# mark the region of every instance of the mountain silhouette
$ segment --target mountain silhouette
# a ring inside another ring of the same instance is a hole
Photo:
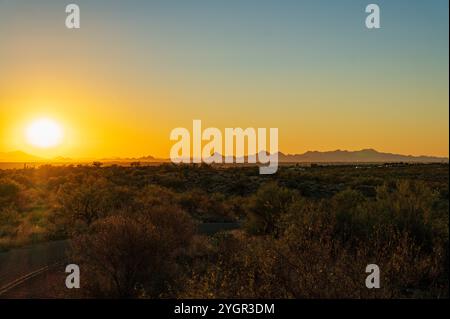
[[[339,150],[322,152],[318,151],[310,151],[300,154],[285,154],[281,152],[278,152],[278,162],[283,163],[361,163],[398,162],[421,163],[446,162],[450,160],[445,157],[423,156],[416,156],[379,152],[374,149],[369,148],[356,151]],[[237,158],[232,156],[228,156],[226,157],[217,152],[210,156],[210,159],[221,159],[224,163],[226,158],[231,162],[236,162]],[[254,155],[257,159],[259,154],[270,154],[267,152],[262,151]],[[248,163],[248,156],[243,157],[245,163]]]
[[[47,159],[29,154],[22,151],[15,151],[11,152],[0,152],[0,162],[37,162],[46,161]]]
[[[278,157],[279,162],[358,162],[374,163],[378,162],[418,162],[416,163],[425,162],[423,163],[432,162],[447,162],[450,160],[444,157],[424,156],[419,156],[405,155],[390,153],[379,152],[373,149],[361,149],[363,150],[355,151],[339,150],[322,152],[316,151],[308,151],[302,154],[288,154],[278,153]]]
[[[391,162],[401,162],[422,163],[441,162],[448,163],[449,159],[445,157],[403,155],[399,154],[379,152],[371,148],[355,151],[339,150],[322,152],[318,151],[310,151],[300,154],[286,154],[278,151],[278,161],[281,163],[366,163]],[[20,151],[12,152],[0,152],[0,162],[68,162],[91,161],[96,159],[75,159],[63,157],[56,157],[52,159],[48,159],[36,156]],[[114,162],[128,162],[132,161],[153,162],[166,162],[171,161],[168,159],[158,158],[148,155],[149,156],[120,158],[121,157],[109,158],[103,158],[99,161]],[[217,152],[210,156],[216,159],[222,158],[225,163],[225,157]],[[236,157],[230,156],[226,157],[231,162],[236,162]],[[244,156],[244,162],[248,163],[248,156]]]

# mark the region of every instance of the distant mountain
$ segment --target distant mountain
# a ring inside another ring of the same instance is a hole
[[[449,162],[449,159],[444,157],[420,156],[405,155],[379,152],[373,149],[361,149],[363,150],[355,151],[339,150],[322,152],[316,151],[308,151],[302,154],[285,154],[281,152],[278,152],[278,161],[281,163],[358,163],[399,162],[420,163],[443,162]],[[225,161],[225,157],[219,153],[215,153],[211,158],[218,159],[222,158],[223,163]],[[236,158],[232,157],[226,157],[232,162],[236,162]],[[244,162],[248,163],[248,156],[244,156]],[[268,152],[261,152],[258,154],[263,154]]]
[[[335,163],[344,162],[348,162],[352,163],[363,162],[369,163],[376,162],[415,162],[419,163],[440,162],[447,162],[450,160],[444,157],[422,156],[403,155],[390,153],[379,152],[373,149],[361,149],[363,150],[355,151],[339,150],[322,152],[316,151],[309,151],[302,154],[284,154],[280,152],[278,158],[279,162],[331,162]]]
[[[51,160],[53,161],[58,162],[72,162],[73,160],[73,159],[68,157],[58,156],[59,157],[55,157]]]
[[[0,162],[36,162],[47,161],[45,160],[47,159],[36,156],[20,151],[15,151],[11,152],[0,152]]]
[[[159,159],[154,157],[150,155],[146,156],[138,157],[128,157],[124,158],[120,157],[102,158],[101,161],[112,162],[110,161],[117,162],[126,162],[133,161],[152,162],[157,162],[168,161],[164,159]]]
[[[319,151],[308,151],[302,154],[285,154],[281,152],[278,153],[278,161],[281,163],[358,163],[398,162],[426,163],[437,162],[449,162],[448,157],[419,156],[405,155],[389,153],[379,152],[373,149],[364,149],[357,151],[338,150],[321,152]],[[12,152],[0,152],[0,162],[79,162],[92,161],[97,159],[75,159],[64,157],[56,157],[52,159],[47,159],[36,156],[20,151]],[[110,158],[103,158],[99,161],[108,162],[156,162],[167,162],[171,159],[156,158],[152,156],[122,158],[118,157]],[[216,159],[222,158],[223,163],[227,159],[228,161],[236,163],[236,157],[230,156],[226,157],[216,152],[210,157]],[[248,158],[246,155],[243,162],[248,163]]]
[[[226,161],[235,162],[236,160],[237,159],[233,156],[224,156],[217,152],[213,153],[208,159],[210,161],[219,161],[221,159],[223,163],[228,162]]]
[[[155,157],[148,155],[149,156],[145,156],[137,158],[137,160],[142,161],[155,161],[156,159]]]
[[[0,152],[0,162],[35,162],[58,163],[71,163],[96,161],[113,162],[132,162],[136,161],[147,162],[165,162],[169,159],[159,159],[149,155],[148,156],[124,158],[119,157],[103,158],[99,159],[93,158],[71,158],[67,157],[59,156],[49,159],[36,156],[26,153],[22,151],[15,151],[11,152]]]

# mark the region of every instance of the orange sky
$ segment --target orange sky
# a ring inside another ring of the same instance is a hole
[[[279,127],[279,149],[286,153],[300,153],[310,150],[324,150],[374,148],[380,151],[416,155],[448,156],[448,15],[437,10],[418,20],[408,29],[402,25],[393,25],[371,34],[351,23],[352,19],[337,22],[331,29],[289,16],[284,25],[258,11],[252,16],[244,7],[234,23],[248,23],[247,27],[239,33],[224,19],[212,24],[213,17],[209,10],[198,18],[193,10],[182,16],[181,23],[169,18],[172,8],[167,8],[151,19],[151,10],[145,17],[136,9],[103,11],[99,7],[80,1],[87,18],[79,31],[68,31],[61,22],[61,9],[49,1],[48,10],[31,10],[28,3],[15,6],[14,2],[4,3],[0,11],[0,152],[18,150],[45,157],[65,156],[74,158],[119,156],[126,157],[149,155],[168,158],[172,143],[169,139],[170,131],[177,126],[191,129],[194,118],[202,120],[204,127]],[[25,138],[25,130],[32,120],[46,116],[60,123],[65,132],[63,143],[56,148],[42,149],[30,145]],[[444,24],[430,26],[431,21]],[[123,19],[117,25],[117,14]]]

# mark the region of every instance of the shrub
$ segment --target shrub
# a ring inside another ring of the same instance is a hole
[[[297,193],[284,187],[280,187],[276,183],[270,182],[261,186],[258,190],[255,195],[251,196],[247,207],[248,215],[248,219],[246,225],[247,230],[251,233],[256,234],[270,234],[277,235],[278,233],[277,224],[281,216],[286,213],[289,207],[298,195]]]
[[[66,216],[73,229],[76,230],[78,222],[85,226],[89,226],[94,222],[100,218],[105,217],[107,212],[111,210],[114,198],[113,194],[110,190],[110,184],[104,179],[100,179],[90,176],[81,181],[80,183],[66,183],[59,189],[57,198],[61,212]]]
[[[130,216],[124,214],[112,216],[99,220],[91,225],[89,232],[76,238],[73,242],[73,259],[82,266],[88,295],[98,297],[122,298],[139,297],[149,297],[154,298],[172,295],[180,283],[181,272],[178,260],[188,247],[194,231],[193,225],[188,216],[176,208],[170,206],[165,208],[161,207]]]

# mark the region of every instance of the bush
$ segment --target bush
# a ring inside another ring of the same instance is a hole
[[[172,295],[180,283],[181,272],[178,260],[185,252],[190,243],[194,231],[194,227],[188,216],[176,208],[168,206],[164,208],[160,207],[131,216],[121,215],[111,216],[100,220],[92,224],[88,234],[77,237],[73,242],[73,258],[80,266],[83,271],[88,295],[98,297],[118,298],[145,297],[157,298]]]
[[[5,207],[0,209],[0,238],[3,237],[8,237],[15,236],[15,235],[17,231],[17,227],[20,223],[19,217],[19,213],[14,209],[11,207]]]
[[[442,217],[449,214],[438,210],[436,194],[422,183],[404,181],[378,187],[376,199],[367,199],[359,192],[352,190],[343,190],[330,199],[310,200],[298,196],[273,184],[263,186],[251,200],[249,207],[256,217],[253,221],[263,236],[249,236],[238,232],[233,235],[218,235],[212,241],[216,248],[212,251],[208,266],[203,272],[194,272],[186,297],[243,298],[376,298],[443,297],[448,296],[448,230],[433,226],[445,223]],[[375,263],[381,268],[381,289],[368,290],[365,285],[365,266]]]
[[[104,179],[100,179],[90,176],[81,181],[80,183],[66,183],[59,189],[57,198],[59,205],[59,209],[75,231],[78,229],[77,223],[88,227],[97,220],[107,215],[105,214],[113,208],[114,198],[113,194],[110,190],[110,184]]]
[[[17,201],[21,189],[19,184],[11,179],[7,178],[3,178],[1,179],[0,180],[0,205],[3,206],[9,203],[14,203]]]
[[[271,234],[276,236],[278,233],[277,224],[279,220],[287,211],[292,202],[295,201],[298,196],[296,192],[283,187],[278,186],[276,183],[271,182],[261,186],[258,190],[255,195],[251,196],[247,207],[248,217],[246,224],[246,228],[249,233],[256,234]]]

